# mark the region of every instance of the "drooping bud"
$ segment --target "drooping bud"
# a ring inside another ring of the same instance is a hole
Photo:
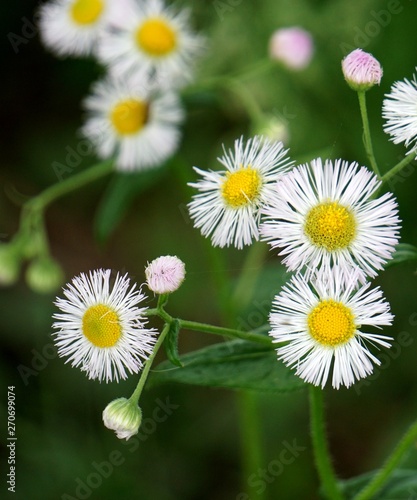
[[[105,426],[110,430],[114,430],[118,438],[127,440],[134,435],[137,434],[142,420],[142,413],[136,402],[125,398],[118,398],[109,403],[103,412],[103,421]]]

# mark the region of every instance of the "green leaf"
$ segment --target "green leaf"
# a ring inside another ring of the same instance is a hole
[[[393,472],[388,481],[375,497],[379,500],[409,500],[417,498],[417,470],[397,470]],[[372,472],[344,481],[340,482],[342,490],[347,499],[353,499],[374,477],[378,471],[372,471]]]
[[[178,349],[178,337],[180,329],[180,322],[176,319],[171,323],[170,328],[164,341],[164,345],[167,356],[170,362],[175,365],[179,367],[183,367],[183,364],[179,358]]]
[[[105,242],[120,222],[137,196],[158,182],[165,174],[167,170],[165,166],[160,168],[131,173],[125,173],[114,176],[103,196],[95,215],[94,228],[95,236],[101,243]]]
[[[391,260],[386,263],[385,268],[387,268],[400,263],[408,261],[417,259],[417,247],[410,244],[403,243],[398,244]]]
[[[219,387],[234,389],[245,389],[261,391],[286,392],[306,387],[305,383],[280,362],[277,359],[276,352],[268,347],[241,340],[234,340],[227,342],[210,346],[182,356],[183,368],[172,368],[171,364],[166,361],[157,366],[153,372],[150,380],[151,384],[174,382],[204,386]]]

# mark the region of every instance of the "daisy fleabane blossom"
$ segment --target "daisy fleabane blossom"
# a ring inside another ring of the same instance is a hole
[[[194,62],[204,45],[201,37],[193,33],[189,27],[189,10],[182,10],[178,12],[171,7],[166,7],[162,0],[150,0],[146,2],[131,2],[129,10],[124,17],[115,18],[107,30],[100,38],[98,50],[98,56],[101,62],[109,67],[109,70],[119,75],[129,74],[144,70],[157,80],[160,87],[179,87],[189,82],[192,76]]]
[[[399,237],[398,205],[390,192],[377,198],[373,198],[381,183],[374,174],[365,167],[361,167],[355,162],[350,164],[346,161],[338,160],[334,162],[327,160],[323,164],[321,159],[317,159],[308,164],[299,166],[284,176],[276,183],[274,192],[269,203],[263,210],[263,220],[260,231],[263,240],[268,241],[272,248],[281,248],[279,255],[284,256],[283,262],[290,271],[299,271],[305,266],[308,272],[316,269],[323,265],[339,265],[346,268],[354,268],[358,266],[362,273],[362,282],[368,276],[373,277],[392,256]]]
[[[339,389],[341,385],[348,387],[358,380],[364,378],[372,373],[374,364],[379,365],[381,361],[371,352],[370,345],[377,350],[381,346],[389,349],[392,338],[377,333],[368,333],[368,327],[379,327],[391,325],[393,318],[389,305],[384,299],[380,288],[370,289],[370,282],[361,286],[357,284],[358,273],[348,273],[342,268],[337,267],[323,267],[309,282],[302,273],[297,273],[274,299],[270,319],[271,329],[269,333],[275,343],[286,343],[277,349],[278,359],[291,368],[295,368],[297,375],[307,382],[323,388],[331,374],[333,388]]]
[[[386,94],[383,104],[383,118],[387,121],[384,125],[384,131],[391,136],[391,139],[395,144],[404,143],[406,148],[409,148],[409,153],[413,152],[417,155],[417,79],[415,74],[412,80],[405,79],[404,81],[395,82],[389,94]]]
[[[181,135],[179,127],[184,117],[184,112],[177,94],[169,90],[164,91],[158,90],[146,75],[142,73],[128,78],[120,79],[110,75],[94,84],[91,94],[85,99],[84,106],[88,113],[86,122],[82,129],[82,133],[92,142],[96,149],[98,156],[105,159],[115,155],[116,159],[116,169],[123,171],[140,170],[158,166],[175,152],[179,144]]]
[[[172,293],[178,289],[184,280],[185,276],[185,265],[177,256],[161,256],[149,263],[145,270],[146,281],[149,289],[155,293],[162,294]]]
[[[195,167],[194,170],[203,178],[197,182],[188,184],[199,191],[188,206],[190,215],[194,222],[194,226],[200,229],[203,236],[211,236],[213,246],[223,247],[232,245],[239,249],[259,239],[260,208],[271,201],[276,180],[291,168],[293,163],[287,156],[288,150],[284,149],[282,142],[272,142],[260,136],[256,136],[244,142],[243,137],[235,141],[234,150],[224,151],[224,155],[217,160],[226,168],[220,171],[205,171]]]
[[[59,56],[83,56],[92,54],[95,50],[98,36],[107,25],[110,20],[116,17],[122,17],[127,5],[127,0],[53,0],[42,5],[39,12],[39,22],[41,39],[46,47]]]
[[[157,331],[146,328],[147,321],[144,315],[147,308],[137,306],[146,297],[134,285],[130,286],[129,277],[117,274],[111,286],[111,270],[99,270],[87,274],[82,273],[73,279],[63,291],[65,298],[57,298],[55,304],[62,312],[54,314],[53,335],[59,356],[67,358],[66,362],[87,372],[89,378],[107,382],[127,378],[127,373],[138,373],[152,352]]]

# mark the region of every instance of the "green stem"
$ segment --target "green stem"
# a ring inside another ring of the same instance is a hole
[[[58,198],[100,178],[111,173],[114,169],[114,164],[113,160],[107,160],[91,167],[86,170],[67,178],[59,183],[51,186],[34,198],[28,201],[25,205],[29,210],[33,210],[40,211],[44,210],[47,206]]]
[[[338,487],[337,482],[331,461],[325,432],[324,413],[323,392],[321,388],[310,385],[310,406],[311,432],[316,465],[323,489],[327,497],[332,500],[342,500],[343,497]]]
[[[272,340],[268,336],[252,332],[246,332],[238,330],[228,328],[220,327],[198,322],[190,321],[179,319],[181,329],[182,328],[207,333],[245,340],[263,344],[272,348],[273,347]]]
[[[222,88],[235,94],[240,99],[248,114],[252,121],[257,121],[263,117],[263,113],[256,100],[241,81],[229,76],[223,76],[219,77],[216,77],[209,79],[194,87],[192,87],[185,93],[195,92],[203,89],[218,88]]]
[[[130,398],[132,402],[138,403],[141,394],[147,379],[150,369],[157,354],[170,328],[170,324],[166,323],[153,349],[152,353],[145,363],[145,365],[142,372],[136,388]]]
[[[369,123],[366,104],[366,91],[358,91],[358,95],[359,103],[363,126],[363,139],[366,153],[370,162],[372,168],[377,177],[381,180],[381,175],[374,155],[370,132]]]
[[[240,81],[252,78],[259,75],[261,73],[278,67],[277,63],[271,59],[267,58],[258,61],[254,64],[232,75],[235,78],[239,79]]]
[[[250,341],[262,344],[273,348],[272,340],[267,336],[253,331],[247,332],[239,330],[228,328],[192,321],[177,318],[181,328],[193,331],[207,333]],[[167,323],[172,323],[175,319],[162,308],[153,308],[146,311],[146,316],[159,316]]]
[[[387,172],[382,176],[382,182],[385,183],[399,172],[407,165],[416,158],[416,156],[415,152],[411,152],[413,153],[408,154],[403,160],[393,167]]]
[[[353,500],[366,500],[376,498],[376,494],[383,486],[391,474],[396,469],[406,453],[409,449],[417,440],[417,421],[415,421],[400,441],[381,469],[368,484]]]
[[[237,393],[237,401],[240,419],[240,432],[242,437],[241,442],[243,462],[243,472],[242,476],[244,480],[242,486],[245,491],[248,490],[249,498],[256,498],[260,500],[264,499],[266,489],[260,490],[251,485],[248,480],[255,472],[260,470],[265,462],[261,444],[262,442],[259,422],[257,393],[245,392]]]
[[[255,98],[253,96],[248,90],[240,81],[232,79],[228,79],[227,84],[225,87],[229,90],[233,92],[238,96],[245,108],[250,118],[254,123],[262,119],[263,113]]]

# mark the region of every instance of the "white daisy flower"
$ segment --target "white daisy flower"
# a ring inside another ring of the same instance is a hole
[[[233,245],[239,249],[259,239],[259,230],[260,210],[262,206],[270,202],[273,195],[276,180],[291,168],[293,163],[287,156],[288,150],[284,150],[282,142],[271,142],[258,135],[244,143],[242,137],[235,141],[234,150],[224,151],[224,155],[217,160],[227,169],[220,171],[204,171],[194,167],[195,171],[203,177],[198,182],[188,184],[200,191],[189,205],[190,216],[194,221],[195,227],[200,228],[203,236],[211,236],[213,246],[223,247]]]
[[[83,134],[90,139],[96,148],[98,156],[105,159],[116,153],[116,164],[118,169],[124,171],[139,170],[151,167],[158,166],[175,152],[179,144],[180,138],[179,124],[183,121],[184,113],[178,96],[170,91],[157,91],[147,77],[141,78],[137,74],[135,77],[122,80],[110,76],[94,85],[91,95],[84,101],[84,105],[90,115],[82,129]]]
[[[156,79],[160,87],[167,86],[171,87],[181,85],[191,79],[192,67],[195,57],[201,50],[203,46],[202,39],[189,30],[189,14],[188,10],[177,12],[170,8],[165,6],[162,0],[150,0],[146,2],[132,2],[129,10],[123,18],[114,20],[110,28],[100,39],[98,50],[98,58],[117,74],[135,73],[144,69],[150,75]]]
[[[151,354],[155,341],[155,330],[145,328],[146,321],[144,314],[146,307],[140,308],[136,306],[146,297],[134,285],[129,289],[130,281],[127,275],[121,277],[118,273],[111,288],[110,281],[111,270],[98,270],[74,278],[63,292],[66,298],[57,298],[55,304],[62,312],[53,315],[57,321],[53,324],[55,341],[59,356],[68,358],[66,362],[87,372],[89,378],[109,381],[127,378],[127,373],[136,373],[140,371],[144,362]]]
[[[311,165],[299,166],[282,178],[276,185],[274,195],[268,206],[262,211],[265,218],[260,230],[263,239],[269,242],[272,248],[282,247],[280,254],[286,257],[282,260],[291,271],[300,270],[306,265],[311,272],[322,265],[338,264],[345,267],[358,267],[363,271],[362,282],[366,275],[374,277],[387,261],[391,258],[398,240],[399,224],[397,204],[391,193],[387,193],[378,198],[373,198],[381,183],[377,180],[376,176],[364,167],[359,167],[356,162],[349,164],[345,161],[338,160],[333,164],[330,160],[326,160],[323,167],[321,159],[311,161]]]
[[[332,386],[337,389],[342,385],[348,387],[356,381],[372,373],[374,364],[380,365],[380,361],[371,352],[368,345],[390,347],[391,337],[367,332],[367,326],[379,327],[392,324],[393,318],[379,288],[369,290],[370,282],[358,288],[357,274],[349,274],[340,267],[324,267],[309,284],[303,274],[297,273],[275,298],[270,316],[271,329],[270,335],[276,343],[284,342],[287,344],[277,349],[278,358],[291,368],[296,368],[296,374],[307,382],[324,387],[332,369]]]
[[[407,148],[410,148],[409,152],[413,151],[417,156],[417,82],[415,74],[412,81],[407,80],[396,82],[391,89],[391,93],[387,95],[383,102],[383,117],[386,121],[384,127],[384,131],[391,136],[391,139],[395,144],[404,143]]]
[[[95,48],[98,36],[110,20],[116,16],[120,16],[124,6],[123,1],[101,0],[54,0],[45,4],[40,8],[39,17],[40,34],[44,45],[59,56],[75,55],[79,56],[91,54]]]

